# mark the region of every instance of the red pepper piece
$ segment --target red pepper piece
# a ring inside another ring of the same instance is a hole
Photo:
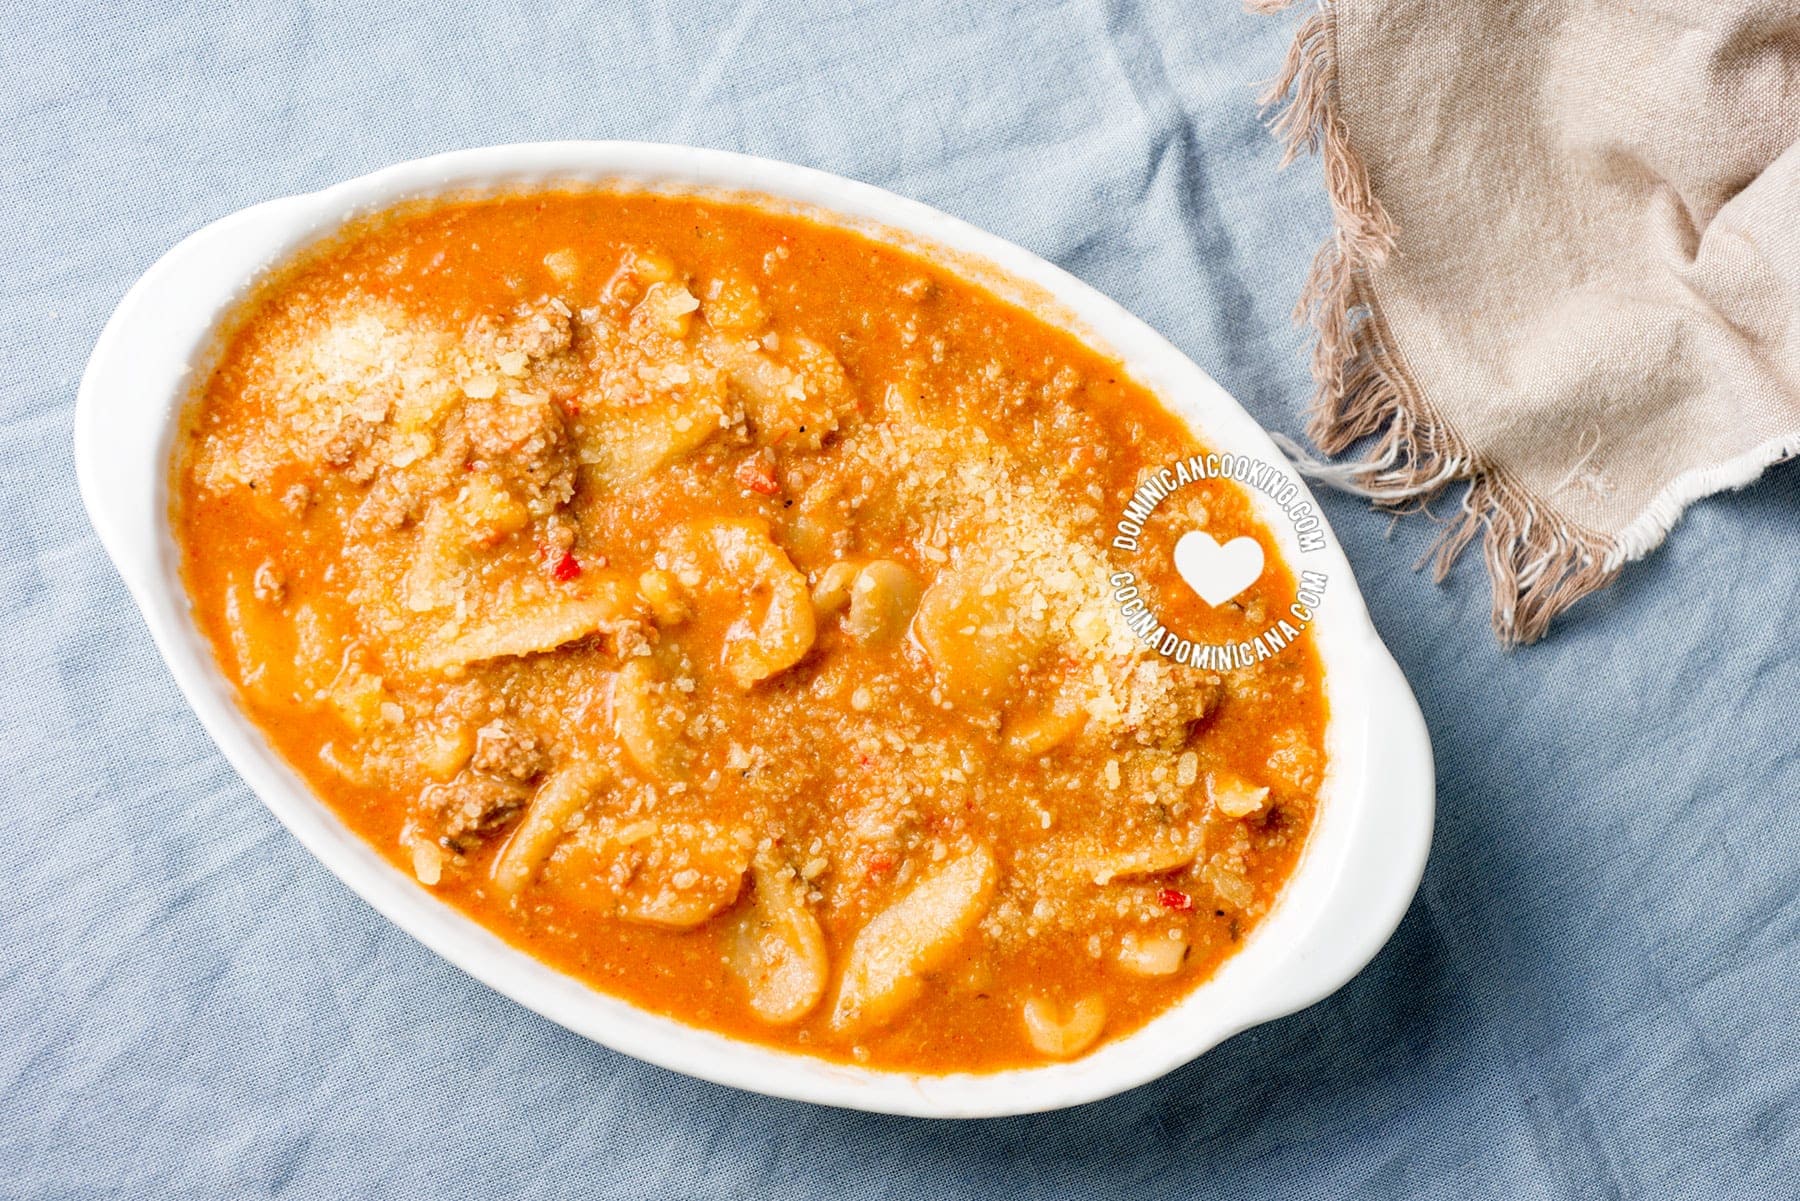
[[[780,491],[780,485],[774,474],[774,455],[766,449],[750,456],[741,462],[734,473],[734,478],[739,485],[759,495],[773,495]]]

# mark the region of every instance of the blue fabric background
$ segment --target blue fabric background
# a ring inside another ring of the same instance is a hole
[[[70,455],[70,409],[86,352],[127,284],[183,234],[238,207],[442,149],[550,137],[632,137],[728,147],[817,165],[915,196],[1028,246],[1110,293],[1184,347],[1271,428],[1298,433],[1308,385],[1287,308],[1328,219],[1314,164],[1281,174],[1250,97],[1283,53],[1292,21],[1246,18],[1222,0],[958,0],[570,5],[484,0],[453,14],[428,3],[8,3],[0,36],[0,340],[0,783],[0,1196],[397,1197],[1792,1198],[1800,1172],[1800,676],[1793,623],[1800,608],[1800,472],[1788,466],[1749,491],[1698,504],[1662,553],[1571,614],[1548,645],[1503,655],[1487,633],[1487,584],[1473,556],[1440,588],[1411,570],[1432,529],[1327,500],[1380,627],[1418,689],[1440,755],[1440,827],[1424,888],[1396,938],[1368,970],[1329,1002],[1236,1039],[1156,1085],[1077,1111],[969,1125],[892,1120],[768,1100],[677,1077],[584,1042],[486,990],[387,925],[300,850],[227,768],[183,706],[79,507]]]

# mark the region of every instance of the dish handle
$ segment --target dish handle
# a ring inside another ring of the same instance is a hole
[[[1314,924],[1282,964],[1281,975],[1287,983],[1270,991],[1265,1021],[1287,1015],[1325,999],[1361,971],[1387,943],[1407,912],[1423,878],[1435,824],[1435,766],[1430,739],[1422,713],[1401,668],[1372,633],[1364,696],[1369,752],[1365,761],[1365,778],[1349,791],[1366,798],[1354,814],[1347,847]]]

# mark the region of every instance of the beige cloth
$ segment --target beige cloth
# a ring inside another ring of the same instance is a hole
[[[1334,456],[1359,444],[1360,457],[1323,468],[1321,476],[1393,507],[1420,507],[1469,481],[1438,554],[1440,572],[1481,531],[1495,591],[1494,627],[1504,642],[1536,640],[1558,612],[1658,546],[1690,500],[1752,481],[1768,464],[1800,452],[1800,4],[1717,0],[1337,0],[1307,19],[1267,100],[1286,103],[1275,124],[1292,148],[1320,151],[1338,224],[1300,304],[1317,325],[1315,442]],[[1250,0],[1251,8],[1275,10],[1283,0]]]

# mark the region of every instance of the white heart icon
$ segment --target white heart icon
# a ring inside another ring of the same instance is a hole
[[[1217,607],[1233,599],[1255,582],[1262,573],[1265,561],[1263,549],[1254,538],[1247,536],[1233,538],[1222,546],[1209,533],[1190,531],[1179,537],[1174,550],[1174,562],[1179,575],[1208,604]]]

